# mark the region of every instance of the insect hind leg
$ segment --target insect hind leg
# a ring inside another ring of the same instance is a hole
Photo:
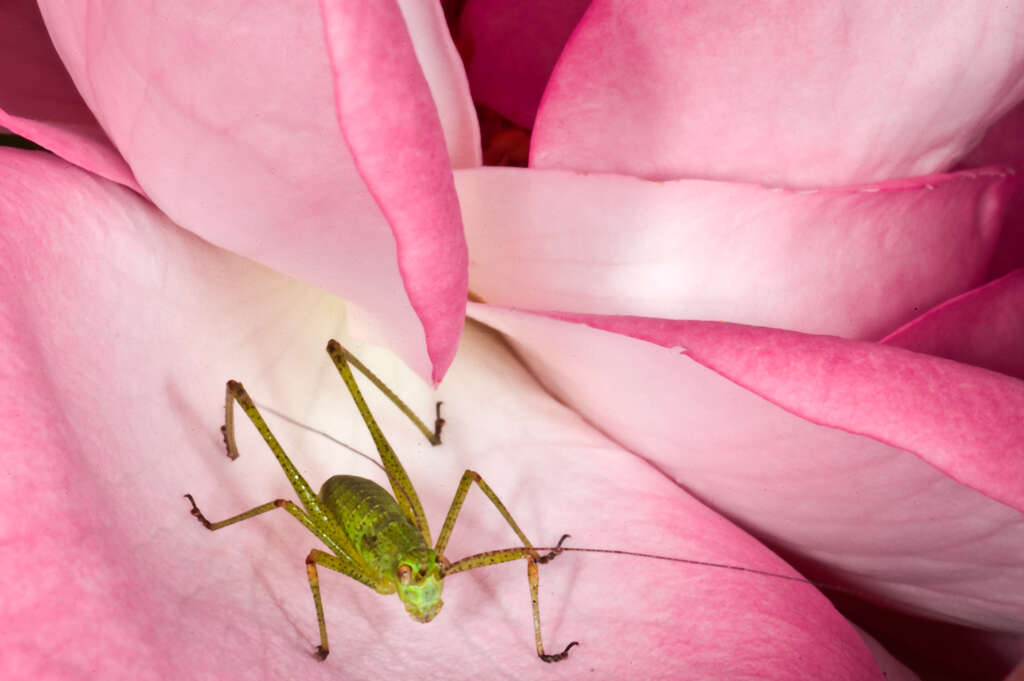
[[[549,562],[563,552],[562,544],[570,535],[563,535],[554,548],[541,556],[515,521],[505,506],[486,482],[474,470],[466,470],[461,479],[435,546],[435,552],[442,556],[470,486],[475,483],[492,503],[523,543],[522,547],[503,549],[476,554],[447,565],[445,574],[449,575],[464,571],[524,558],[527,562],[527,573],[531,600],[537,656],[544,662],[556,662],[566,659],[571,648],[580,644],[574,640],[558,654],[550,654],[545,651],[542,640],[538,592],[539,582],[537,565]]]

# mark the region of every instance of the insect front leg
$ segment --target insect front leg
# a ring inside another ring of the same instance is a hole
[[[525,558],[527,562],[527,573],[531,599],[537,653],[539,658],[545,662],[557,662],[566,658],[570,649],[580,644],[575,640],[565,647],[562,652],[555,654],[545,653],[541,635],[538,590],[539,582],[537,567],[538,563],[546,563],[561,553],[561,544],[569,535],[563,535],[554,549],[543,556],[539,555],[507,509],[490,487],[475,471],[465,470],[435,546],[435,552],[441,557],[446,546],[470,486],[475,482],[511,527],[525,546],[511,549],[504,549],[473,555],[450,564],[445,571],[445,576],[477,568]]]
[[[320,637],[320,643],[315,654],[318,659],[322,661],[327,657],[330,651],[328,642],[324,612],[320,592],[317,565],[321,565],[346,575],[381,593],[389,593],[394,590],[390,583],[385,580],[379,580],[368,574],[355,563],[348,559],[327,553],[317,549],[312,549],[306,559],[306,568],[309,582],[314,601],[319,629]]]

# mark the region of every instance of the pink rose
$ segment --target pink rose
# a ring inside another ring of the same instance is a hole
[[[317,631],[301,559],[317,543],[291,519],[275,513],[211,535],[196,524],[180,495],[190,491],[214,520],[291,492],[283,475],[252,428],[240,428],[242,459],[223,459],[218,433],[224,380],[242,379],[256,399],[368,450],[370,442],[321,346],[333,335],[350,333],[391,347],[409,368],[363,343],[354,349],[423,415],[435,399],[426,383],[443,377],[459,343],[467,288],[496,307],[474,303],[471,315],[507,333],[529,368],[575,412],[553,401],[493,334],[470,324],[441,393],[449,423],[445,447],[433,449],[377,394],[369,397],[418,488],[436,533],[462,469],[480,470],[537,545],[571,532],[573,544],[657,552],[784,573],[790,568],[750,535],[683,491],[682,486],[782,551],[810,575],[929,614],[1014,635],[1020,633],[1019,564],[1021,414],[1020,273],[984,285],[1015,180],[1000,167],[936,176],[964,157],[974,139],[1021,97],[1011,17],[997,8],[932,23],[913,16],[863,48],[872,22],[848,15],[847,51],[836,49],[827,16],[795,17],[673,16],[670,8],[616,14],[599,1],[580,24],[549,86],[543,62],[524,77],[546,93],[534,130],[533,170],[478,169],[481,150],[462,66],[436,5],[321,1],[318,9],[257,2],[224,9],[193,1],[164,6],[71,2],[34,5],[19,1],[0,11],[0,32],[19,57],[0,66],[0,124],[58,155],[0,149],[0,267],[5,481],[3,678],[478,678],[501,674],[601,678],[882,678],[914,678],[806,584],[634,558],[568,554],[541,568],[542,618],[549,649],[580,639],[569,661],[547,668],[534,657],[526,583],[520,563],[451,577],[444,613],[427,628],[410,621],[399,603],[321,570],[332,656],[322,665],[311,657]],[[801,104],[751,106],[750,93],[783,93],[760,44],[812,54],[791,32],[819,39],[837,61],[791,77],[845,123],[789,137],[772,132],[827,118]],[[334,472],[380,475],[322,439],[272,418],[271,425],[313,486]],[[450,544],[449,557],[516,543],[511,531],[475,491]],[[896,37],[921,34],[958,58],[920,57],[923,81],[962,91],[947,107],[923,112]],[[724,81],[735,99],[697,90],[697,102],[723,102],[687,135],[664,126],[686,102],[670,83],[709,89]],[[550,64],[562,48],[534,14],[496,26]],[[857,81],[839,67],[859,68],[866,53],[896,74],[873,95],[823,85]],[[824,129],[841,142],[813,168],[806,158]],[[845,94],[875,113],[851,136]],[[736,20],[757,17],[737,55]],[[673,47],[673,26],[704,36]],[[494,39],[476,33],[478,65]],[[521,111],[532,112],[528,95],[509,87]],[[774,193],[737,180],[786,187]],[[752,143],[777,138],[758,156]],[[735,82],[739,71],[764,89]]]
[[[1024,213],[1013,201],[1019,180],[1005,163],[1024,161],[1021,137],[1024,52],[1021,6],[995,3],[893,9],[887,2],[843,5],[594,1],[551,15],[538,3],[468,2],[459,25],[471,83],[481,102],[531,130],[530,170],[486,169],[456,171],[470,250],[470,291],[496,308],[473,305],[470,314],[502,331],[540,380],[565,403],[690,492],[761,538],[805,572],[918,614],[1001,633],[976,650],[945,629],[928,635],[954,638],[953,654],[900,648],[922,670],[960,664],[964,676],[991,678],[1024,650],[1011,644],[1003,662],[995,650],[1024,631],[1021,512],[1024,507]],[[893,627],[878,613],[877,632],[897,647],[924,636],[921,623]]]

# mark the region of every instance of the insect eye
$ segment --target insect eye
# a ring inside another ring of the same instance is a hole
[[[403,564],[398,566],[397,571],[397,575],[398,579],[403,585],[407,585],[410,581],[412,571],[409,565]]]

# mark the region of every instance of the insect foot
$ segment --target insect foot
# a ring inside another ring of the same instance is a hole
[[[328,649],[322,645],[318,645],[314,654],[315,657],[320,661],[324,661],[327,657],[329,653],[329,649]]]
[[[537,558],[537,563],[542,564],[546,563],[552,560],[563,552],[562,543],[572,535],[567,534],[563,534],[553,550],[541,557]],[[562,653],[563,657],[567,654],[568,648]],[[549,661],[556,661],[554,660],[546,660]]]
[[[568,657],[569,651],[573,646],[577,646],[580,644],[576,641],[569,643],[563,651],[557,654],[540,654],[539,656],[542,661],[549,663],[557,662],[565,659]]]
[[[441,444],[441,433],[446,421],[441,415],[441,407],[443,403],[442,401],[437,401],[435,407],[436,416],[435,420],[433,437],[431,442],[434,446]]]
[[[191,494],[185,494],[184,497],[189,500],[192,506],[190,513],[205,527],[208,529],[213,529],[211,524],[198,508]]]

